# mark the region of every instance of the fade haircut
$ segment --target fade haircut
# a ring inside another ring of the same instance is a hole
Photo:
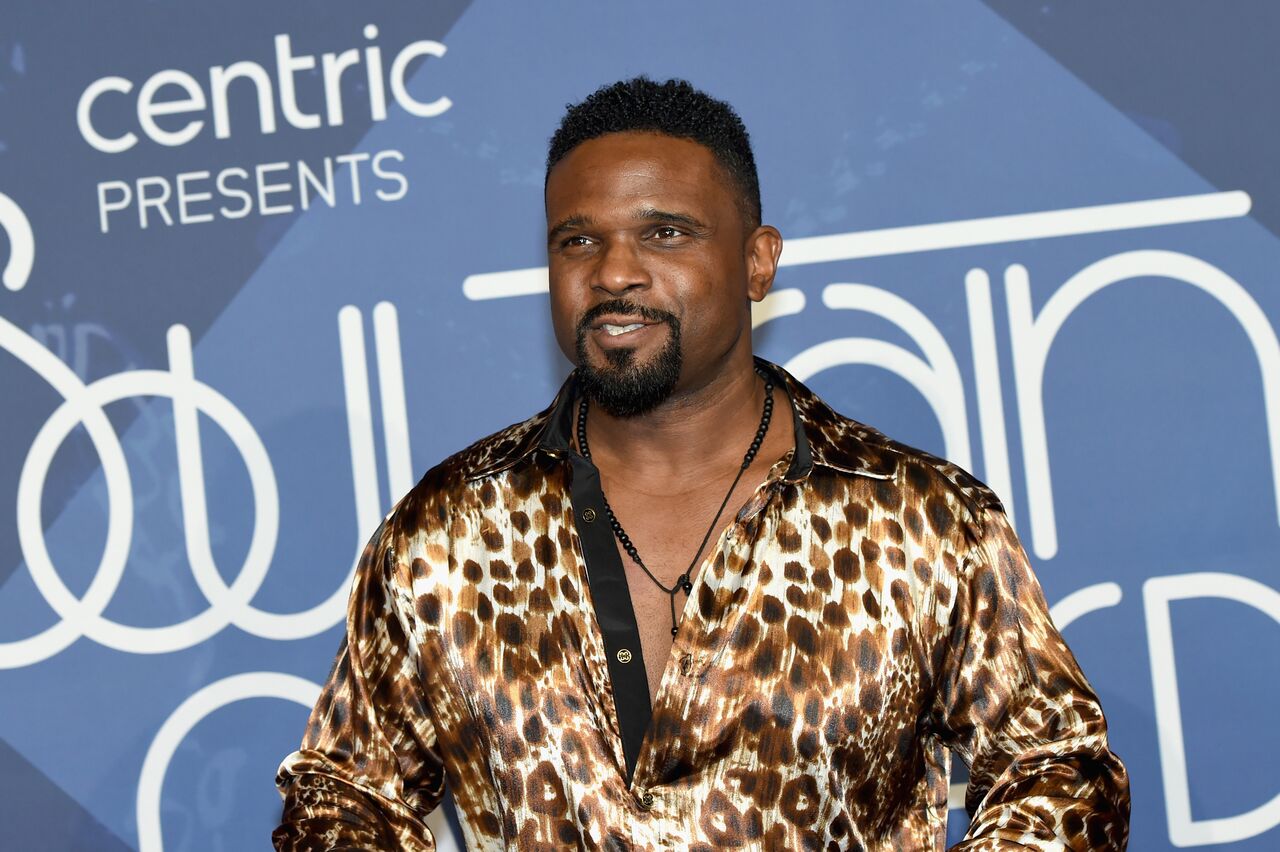
[[[747,131],[741,119],[731,106],[696,89],[687,80],[671,79],[661,83],[640,76],[599,88],[579,103],[567,105],[567,110],[550,143],[547,161],[547,178],[554,166],[576,147],[586,141],[617,132],[652,132],[693,141],[708,149],[735,185],[740,209],[749,231],[761,224],[761,204],[757,171]]]

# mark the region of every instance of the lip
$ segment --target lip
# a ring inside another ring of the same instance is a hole
[[[646,340],[654,335],[654,327],[664,323],[647,321],[636,317],[604,317],[592,325],[590,337],[600,348],[608,348],[632,347]],[[610,335],[604,328],[605,324],[624,326],[640,323],[642,327],[616,335]]]
[[[605,324],[611,325],[624,326],[639,323],[646,326],[651,325],[658,324],[658,321],[647,320],[642,317],[634,315],[622,315],[608,314],[598,318],[590,325],[593,331],[601,330]]]

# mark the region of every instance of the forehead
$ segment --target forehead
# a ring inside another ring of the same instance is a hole
[[[727,174],[709,149],[694,141],[657,133],[626,132],[608,134],[582,143],[569,152],[549,173],[545,200],[548,215],[580,213],[579,208],[600,208],[615,210],[629,202],[683,204],[697,207],[708,213],[724,204],[733,207],[734,191]]]

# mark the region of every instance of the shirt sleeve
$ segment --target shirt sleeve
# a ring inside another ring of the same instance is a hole
[[[300,749],[283,760],[275,781],[284,801],[282,820],[271,837],[277,851],[398,849],[421,852],[437,848],[424,819],[443,797],[444,775],[435,732],[426,707],[409,640],[412,609],[393,590],[410,588],[393,546],[392,517],[382,523],[361,553],[348,606],[346,632],[331,672],[312,711]]]
[[[977,536],[961,565],[949,638],[945,643],[934,711],[939,736],[971,767],[965,807],[972,819],[965,839],[952,850],[1123,850],[1127,844],[1130,803],[1127,773],[1119,758],[1109,750],[1104,716],[1097,698],[1049,616],[1043,593],[1004,511],[998,504],[980,509]]]

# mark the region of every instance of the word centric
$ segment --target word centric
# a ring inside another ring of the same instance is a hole
[[[215,139],[232,137],[229,104],[230,85],[237,80],[247,81],[255,91],[259,132],[273,135],[277,130],[276,99],[284,120],[295,129],[308,130],[344,124],[345,108],[341,92],[342,76],[362,63],[361,51],[354,47],[338,53],[325,53],[319,57],[325,114],[308,113],[298,105],[297,74],[317,69],[316,55],[294,55],[289,34],[274,36],[275,58],[274,79],[261,64],[245,59],[226,66],[212,66],[208,72],[208,94],[195,77],[177,68],[157,71],[140,86],[136,100],[137,126],[147,138],[159,145],[174,147],[185,145],[200,135],[207,121],[200,117],[211,109]],[[417,100],[406,88],[408,65],[420,57],[444,57],[446,46],[434,40],[419,40],[406,45],[396,54],[384,81],[382,49],[374,44],[363,49],[369,116],[375,123],[387,119],[387,87],[398,105],[413,116],[434,117],[446,112],[453,103],[444,95],[429,101]],[[119,97],[132,94],[134,82],[120,76],[105,76],[90,83],[79,99],[76,114],[77,127],[87,143],[101,152],[115,154],[132,149],[139,141],[139,135],[131,130],[111,136],[93,119],[99,99],[109,94]],[[191,116],[181,127],[164,127],[156,119],[167,116]],[[364,28],[364,37],[371,42],[378,37],[378,28],[371,23]],[[166,90],[178,89],[182,95],[175,99],[160,98]]]

